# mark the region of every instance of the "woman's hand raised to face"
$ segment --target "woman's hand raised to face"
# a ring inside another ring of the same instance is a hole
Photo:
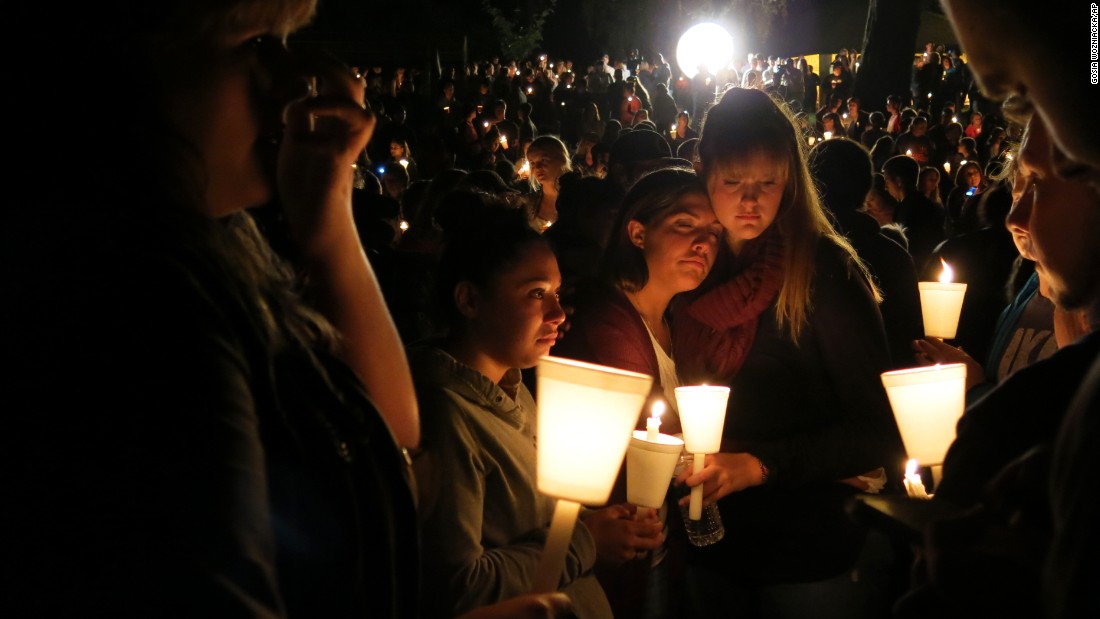
[[[353,165],[373,134],[376,119],[364,103],[364,80],[332,58],[313,54],[298,54],[304,73],[311,76],[312,96],[291,102],[285,109],[286,126],[279,154],[277,183],[281,205],[289,225],[290,234],[298,246],[316,307],[342,334],[339,356],[356,372],[402,447],[415,447],[419,441],[418,408],[403,345],[359,239],[352,216],[351,203],[355,171]]]
[[[291,102],[285,110],[286,126],[278,164],[278,183],[280,199],[295,239],[308,251],[316,244],[326,242],[330,236],[351,220],[350,201],[355,171],[353,165],[371,138],[376,124],[376,117],[365,104],[365,81],[335,59],[317,52],[298,55],[311,84],[310,96]]]

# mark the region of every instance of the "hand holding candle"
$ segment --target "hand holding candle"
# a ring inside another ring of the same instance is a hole
[[[726,408],[730,391],[729,387],[704,386],[678,387],[675,391],[684,433],[685,447],[688,452],[694,454],[693,463],[693,475],[701,472],[704,466],[704,455],[710,453],[716,453],[720,451]],[[702,484],[692,487],[689,509],[689,518],[698,521],[702,516]]]

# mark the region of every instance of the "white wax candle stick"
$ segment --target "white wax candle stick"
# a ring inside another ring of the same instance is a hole
[[[646,440],[652,442],[656,442],[658,439],[660,419],[655,417],[650,417],[647,419],[646,430]]]
[[[557,591],[562,571],[564,567],[564,562],[580,508],[580,503],[562,499],[558,499],[556,504],[547,538],[534,575],[532,593],[545,593]]]
[[[691,490],[689,508],[689,518],[692,520],[701,520],[702,516],[703,490],[703,484],[695,485]],[[700,473],[704,467],[704,462],[705,454],[694,454],[693,459],[693,475]]]

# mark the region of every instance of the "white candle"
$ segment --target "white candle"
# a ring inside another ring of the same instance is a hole
[[[533,592],[556,591],[581,504],[601,505],[607,502],[638,416],[652,387],[653,377],[619,369],[544,355],[539,360],[536,373],[538,400],[537,435],[539,439],[536,464],[537,486],[541,493],[558,499],[540,560],[533,578]]]
[[[952,283],[953,271],[941,257],[943,268],[939,282],[918,282],[924,326],[925,335],[945,339],[955,338],[967,286],[965,283]]]
[[[651,416],[647,418],[646,427],[646,441],[655,442],[658,440],[659,428],[661,424],[660,417],[664,413],[666,405],[663,401],[657,400],[653,405],[651,411]]]
[[[699,484],[691,488],[689,508],[689,518],[692,520],[701,520],[702,514],[703,484]],[[693,456],[693,463],[692,474],[697,475],[703,470],[704,466],[705,454],[698,453]]]
[[[943,462],[946,452],[955,438],[956,426],[965,409],[966,365],[961,363],[929,366],[883,372],[881,376],[906,452],[909,456],[929,465],[936,465]]]
[[[726,409],[730,391],[729,387],[703,386],[677,387],[675,391],[684,437],[686,450],[693,455],[693,475],[703,471],[705,454],[720,452]],[[692,487],[689,508],[689,519],[700,520],[702,516],[702,484]]]
[[[924,486],[919,471],[918,461],[915,459],[910,459],[907,464],[904,483],[907,493],[910,498],[919,498],[924,499],[931,498]]]

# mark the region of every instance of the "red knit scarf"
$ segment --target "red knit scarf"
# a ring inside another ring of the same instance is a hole
[[[677,366],[685,371],[682,377],[695,379],[702,377],[727,383],[738,373],[755,338],[760,315],[772,305],[783,283],[784,267],[784,245],[777,235],[773,235],[748,258],[751,262],[730,279],[720,284],[693,300],[681,315],[686,318],[678,328],[686,330],[685,336],[693,340],[693,351],[679,351],[684,359],[677,358]]]

